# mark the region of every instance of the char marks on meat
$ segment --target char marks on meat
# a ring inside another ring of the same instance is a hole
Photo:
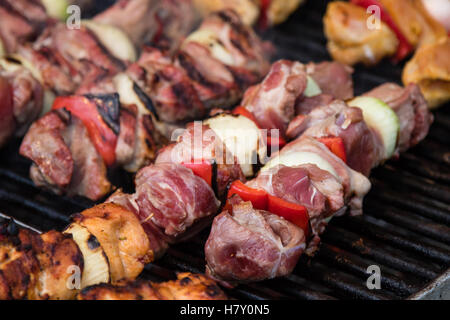
[[[15,53],[19,45],[29,41],[33,41],[50,21],[50,20],[46,13],[44,8],[39,1],[29,0],[2,0],[0,3],[0,41],[3,45],[7,53]]]
[[[30,176],[37,186],[50,189],[57,194],[66,193],[70,195],[79,195],[87,197],[93,200],[98,200],[110,191],[111,185],[107,178],[106,165],[91,141],[84,125],[76,118],[71,116],[64,111],[52,111],[34,123],[23,140],[20,150],[20,154],[28,158],[34,162],[30,170]]]
[[[153,102],[157,110],[157,115],[161,120],[175,124],[205,117],[211,109],[218,107],[227,109],[237,103],[242,96],[245,89],[259,81],[269,68],[268,57],[265,45],[249,27],[243,25],[236,14],[232,10],[210,15],[204,20],[201,26],[186,39],[172,56],[165,50],[150,47],[144,48],[144,52],[139,61],[128,68],[127,72],[130,76]]]

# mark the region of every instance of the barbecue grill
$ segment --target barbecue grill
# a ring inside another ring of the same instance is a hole
[[[360,217],[343,217],[333,219],[323,237],[320,249],[313,259],[303,255],[294,272],[288,277],[240,286],[227,291],[231,298],[242,299],[450,299],[450,105],[446,105],[434,113],[436,119],[426,140],[396,161],[390,161],[371,174],[372,190],[365,200],[364,215]],[[0,212],[12,217],[21,224],[39,231],[64,228],[68,223],[71,215],[94,205],[89,200],[56,196],[36,188],[28,177],[29,162],[18,155],[19,141],[14,141],[0,151]],[[276,57],[298,60],[303,62],[329,60],[322,28],[322,17],[325,11],[327,0],[309,1],[302,7],[284,24],[266,32],[263,36],[274,43],[278,51]],[[203,273],[205,269],[204,245],[210,230],[206,230],[188,243],[171,247],[165,257],[147,266],[141,277],[153,281],[164,281],[174,278],[175,272],[185,271]],[[400,81],[402,65],[393,65],[388,61],[370,69],[356,67],[354,77],[356,94],[360,94],[382,83]],[[381,273],[381,289],[368,290],[366,282],[370,275],[366,271],[370,265],[379,266]],[[132,177],[124,173],[116,173],[112,179],[118,185],[132,188]]]

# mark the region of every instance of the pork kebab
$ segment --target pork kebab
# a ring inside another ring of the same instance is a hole
[[[253,155],[258,153],[263,160],[267,148],[266,141],[256,123],[242,114],[242,108],[237,108],[234,113],[221,113],[203,122],[191,124],[180,136],[177,142],[161,151],[155,164],[140,170],[136,177],[136,193],[128,194],[118,191],[104,203],[74,216],[72,222],[58,239],[67,239],[76,254],[64,264],[60,259],[57,264],[59,271],[74,265],[81,269],[80,289],[101,283],[118,283],[124,280],[134,280],[142,271],[145,265],[164,254],[169,245],[187,240],[209,224],[221,205],[219,200],[226,197],[228,185],[237,180],[245,182],[247,176],[253,176],[256,172],[252,162],[244,162],[245,159],[254,159]],[[75,297],[78,291],[59,285],[67,280],[67,273],[48,272],[52,263],[33,270],[33,279],[41,279],[37,282],[21,282],[23,275],[4,272],[2,291],[3,296],[17,298],[37,298],[66,299]],[[269,76],[264,80],[271,82],[272,86],[266,85],[264,93],[273,90],[284,96],[294,89],[291,80],[300,85],[296,92],[300,100],[309,87],[302,85],[307,82],[306,67],[299,63],[280,61],[273,66],[270,75],[277,74],[282,81],[273,82]],[[102,286],[94,288],[104,296],[108,290],[115,292],[130,292],[126,289]],[[12,256],[20,242],[9,246],[3,245],[5,259]],[[27,274],[27,260],[17,260],[13,263]],[[231,128],[246,128],[247,140],[238,130],[234,130],[234,138],[227,130]],[[32,255],[38,254],[29,245],[19,251]],[[289,99],[284,102],[287,108],[294,108],[297,99]],[[39,254],[46,257],[53,255],[44,247]],[[241,151],[249,158],[241,158]],[[261,104],[261,109],[269,106]],[[0,265],[7,268],[7,263]],[[240,146],[237,150],[232,146]]]
[[[289,125],[288,134],[297,138],[271,157],[270,161],[261,169],[257,177],[245,184],[238,180],[232,184],[228,194],[229,200],[222,213],[215,218],[210,235],[205,246],[208,273],[215,279],[231,283],[258,281],[288,275],[293,271],[302,252],[313,254],[317,249],[320,238],[331,218],[348,213],[352,215],[362,215],[363,199],[370,189],[371,185],[368,179],[371,169],[420,142],[427,134],[434,116],[428,111],[426,102],[417,85],[412,84],[405,88],[388,83],[348,102],[339,99],[303,112],[299,107],[300,114]]]
[[[3,116],[0,137],[0,146],[4,145],[13,134],[21,136],[33,121],[50,110],[55,96],[94,92],[109,93],[114,90],[111,78],[130,67],[129,73],[134,75],[136,81],[145,89],[164,99],[162,103],[171,103],[171,93],[166,86],[159,86],[160,81],[150,78],[164,72],[165,78],[178,77],[177,92],[182,92],[183,83],[187,81],[183,75],[184,71],[177,71],[175,67],[168,71],[168,64],[174,64],[173,49],[168,50],[165,43],[170,43],[172,48],[180,48],[181,40],[175,41],[171,39],[181,22],[191,25],[185,1],[180,1],[178,6],[174,1],[149,1],[131,0],[121,2],[90,20],[81,20],[80,26],[70,27],[65,23],[52,20],[39,30],[37,39],[25,38],[34,42],[29,42],[17,37],[13,48],[7,51],[8,55],[0,61],[0,77],[10,85],[2,85],[1,94],[13,96],[13,105],[9,102],[0,106],[0,112]],[[261,69],[256,63],[244,65],[244,55],[254,53],[259,57],[264,54],[256,51],[261,48],[254,41],[247,45],[243,42],[248,35],[238,30],[241,34],[228,35],[226,26],[217,22],[215,31],[222,31],[222,40],[229,36],[235,45],[242,45],[242,48],[255,47],[254,52],[242,52],[235,64],[237,73],[242,77],[242,86],[247,81],[259,81],[258,74],[267,72],[268,65],[261,62]],[[135,63],[141,48],[145,43],[164,48],[164,56],[150,58],[148,53],[138,64],[147,69],[156,69],[146,79],[144,74],[146,71],[130,64]],[[12,29],[19,28],[15,19],[3,19],[3,15],[18,15],[19,13],[6,0],[0,8],[0,21]],[[128,21],[130,11],[139,10],[144,13],[151,9],[150,13],[164,16],[157,19],[146,19],[145,15],[137,16],[132,24],[114,26],[110,21],[114,18],[120,21]],[[34,6],[41,7],[37,1],[22,0],[14,2],[14,6]],[[211,77],[199,72],[212,85],[217,83],[223,78],[232,79],[231,73],[224,73],[222,78],[211,82]],[[178,34],[180,38],[193,29],[193,26],[184,26]],[[161,34],[157,37],[141,38],[142,34],[151,35],[160,29]],[[189,68],[193,73],[197,68],[203,68],[197,63]],[[186,112],[180,112],[177,119],[185,120]],[[249,67],[249,75],[245,76],[244,67]],[[206,37],[203,42],[212,41],[212,37]],[[212,54],[206,50],[202,56]],[[208,26],[200,29],[206,33]],[[199,102],[193,102],[198,110]],[[148,22],[160,21],[157,25]],[[185,10],[182,15],[178,10]],[[189,90],[184,101],[189,97]],[[227,62],[231,59],[229,53]],[[234,25],[239,26],[238,20]],[[236,94],[235,87],[232,92]],[[223,48],[222,53],[227,53]],[[11,36],[18,34],[13,32]]]
[[[29,172],[36,185],[50,189],[60,194],[79,195],[95,200],[101,199],[111,191],[111,184],[107,177],[107,167],[120,166],[131,172],[135,172],[155,159],[155,152],[171,135],[172,130],[195,118],[204,118],[211,109],[218,106],[229,107],[237,103],[247,87],[259,81],[269,68],[265,46],[250,28],[243,26],[232,10],[211,15],[184,43],[173,59],[154,47],[147,47],[138,61],[128,67],[126,71],[89,85],[85,84],[77,90],[77,95],[59,97],[54,101],[53,110],[34,123],[24,138],[20,153],[35,162]],[[52,143],[42,144],[43,139]],[[15,111],[12,105],[9,114]]]

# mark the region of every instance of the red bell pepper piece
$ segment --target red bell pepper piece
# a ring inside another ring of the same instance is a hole
[[[67,97],[57,97],[54,102],[52,109],[54,110],[63,109],[63,108],[67,110],[82,121],[88,132],[89,136],[95,147],[107,165],[110,166],[114,164],[116,158],[115,153],[118,137],[110,127],[105,122],[99,112],[94,102],[83,96],[69,96]]]
[[[193,161],[191,162],[183,162],[182,165],[192,170],[195,175],[201,178],[206,181],[208,185],[212,186],[213,171],[213,167],[211,163],[207,161],[204,161],[197,163]]]
[[[301,205],[292,203],[289,202],[277,197],[269,195],[268,198],[268,211],[282,217],[298,226],[304,230],[306,238],[308,237],[309,229],[309,217],[307,208]]]
[[[386,23],[395,34],[399,42],[396,54],[393,61],[398,62],[404,59],[409,53],[413,51],[413,46],[409,43],[407,39],[403,34],[387,11],[378,0],[350,0],[354,4],[360,6],[366,9],[371,5],[375,5],[380,8],[381,20]]]
[[[244,107],[243,106],[239,106],[235,108],[232,113],[236,115],[241,115],[251,120],[259,127],[258,123],[256,119],[253,114]]]
[[[228,194],[228,198],[231,198],[234,194],[238,194],[244,201],[248,201],[252,202],[254,209],[265,210],[267,209],[267,203],[268,195],[266,191],[264,190],[250,188],[240,181],[239,180],[232,183],[229,190]]]
[[[317,138],[317,140],[325,145],[332,152],[346,163],[347,163],[347,158],[345,149],[345,145],[342,138],[338,137],[326,137],[322,138]]]

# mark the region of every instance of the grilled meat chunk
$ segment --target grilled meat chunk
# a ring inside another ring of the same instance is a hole
[[[177,142],[165,148],[161,149],[156,160],[156,164],[173,163],[189,163],[193,161],[207,161],[217,164],[217,181],[215,181],[219,198],[221,198],[226,194],[228,185],[235,180],[245,180],[244,176],[238,161],[235,157],[228,149],[225,144],[215,132],[207,125],[197,123],[189,124],[180,137],[178,137]]]
[[[207,273],[214,278],[229,281],[258,281],[286,275],[291,273],[305,247],[305,236],[302,229],[278,216],[265,211],[253,209],[251,202],[241,202],[241,198],[233,200],[232,210],[225,211],[215,218],[210,236],[205,246],[205,252],[207,263]]]
[[[83,271],[83,257],[75,242],[70,237],[55,231],[51,231],[41,235],[27,229],[19,229],[13,222],[0,226],[0,299],[4,299],[61,300],[73,299],[77,293],[77,288],[71,289],[69,285],[75,267]]]
[[[160,283],[153,283],[146,281],[139,281],[130,283],[124,282],[119,285],[114,286],[110,285],[100,285],[87,288],[82,291],[78,296],[78,300],[226,300],[227,298],[224,292],[210,279],[202,275],[186,273],[181,273],[177,275],[177,280]]]
[[[140,60],[126,71],[154,103],[157,115],[161,120],[171,123],[181,123],[206,116],[208,111],[216,107],[227,108],[232,106],[239,101],[245,89],[259,81],[269,68],[268,57],[266,46],[249,27],[244,26],[235,13],[231,11],[224,11],[213,14],[204,20],[201,26],[182,43],[180,49],[174,53],[173,58],[169,58],[168,53],[155,48],[144,49],[144,53]]]
[[[263,189],[269,194],[285,200],[289,202],[302,205],[307,208],[314,234],[319,234],[323,232],[321,223],[325,219],[331,216],[345,205],[344,200],[343,186],[332,174],[325,170],[323,170],[313,164],[305,164],[291,167],[282,165],[274,167],[259,174],[256,179],[250,181],[247,185],[254,189]]]
[[[14,53],[20,44],[34,40],[49,22],[49,18],[46,13],[45,8],[41,5],[40,1],[26,0],[3,0],[0,4],[0,57],[2,54],[2,47],[4,51],[3,53]]]
[[[365,122],[362,111],[358,108],[350,107],[346,105],[343,101],[336,100],[326,105],[322,105],[315,108],[309,112],[298,116],[297,119],[290,124],[288,131],[292,138],[302,135],[305,135],[317,138],[328,137],[338,137],[342,138],[344,143],[347,157],[347,163],[349,167],[368,176],[372,168],[380,164],[383,159],[384,149],[383,143],[378,134],[370,129]]]
[[[119,204],[131,211],[137,216],[148,236],[155,256],[161,256],[170,244],[186,240],[199,232],[219,209],[220,203],[216,198],[212,189],[204,180],[194,175],[191,170],[180,165],[167,163],[149,166],[141,170],[136,177],[136,194],[128,195],[118,192],[109,198],[108,202]]]
[[[262,83],[248,89],[241,104],[251,112],[258,121],[259,126],[264,129],[277,129],[281,131],[280,135],[283,137],[289,123],[295,117],[295,110],[294,108],[296,100],[301,96],[306,88],[307,82],[307,76],[305,66],[297,62],[281,60],[273,64],[268,74]]]
[[[405,86],[411,83],[416,83],[419,87],[427,102],[430,108],[434,108],[450,101],[450,63],[448,58],[450,51],[450,40],[448,37],[441,41],[420,47],[416,52],[414,56],[406,65],[403,71],[402,80]]]
[[[30,170],[30,175],[35,184],[41,187],[49,189],[58,194],[66,193],[70,195],[79,195],[87,197],[93,200],[97,200],[106,195],[111,189],[111,185],[107,178],[107,171],[105,163],[93,144],[83,123],[77,117],[71,117],[66,111],[52,111],[32,125],[21,145],[20,154],[30,159],[34,162]]]
[[[364,95],[377,98],[388,104],[390,108],[394,110],[400,121],[400,129],[399,140],[397,146],[396,154],[403,152],[417,144],[425,138],[428,133],[429,129],[434,117],[428,110],[428,105],[418,85],[411,84],[404,88],[394,83],[386,83],[372,90]]]
[[[152,43],[160,45],[168,45],[173,48],[177,48],[182,38],[186,36],[195,26],[198,21],[196,14],[191,5],[190,0],[121,0],[95,17],[94,21],[101,23],[115,26],[123,30],[132,40],[136,47],[140,47],[147,43]]]
[[[329,62],[328,60],[320,63],[307,63],[306,68],[307,74],[315,81],[320,88],[323,94],[332,95],[335,99],[346,100],[354,97],[352,74],[354,70],[348,66],[335,61]]]
[[[393,55],[397,51],[398,41],[394,32],[383,21],[379,21],[381,27],[369,29],[367,25],[368,16],[366,10],[352,3],[340,1],[336,1],[328,4],[326,13],[324,19],[324,29],[328,42],[327,47],[333,59],[348,65],[353,65],[359,62],[369,65],[373,65],[377,63],[384,57]]]

